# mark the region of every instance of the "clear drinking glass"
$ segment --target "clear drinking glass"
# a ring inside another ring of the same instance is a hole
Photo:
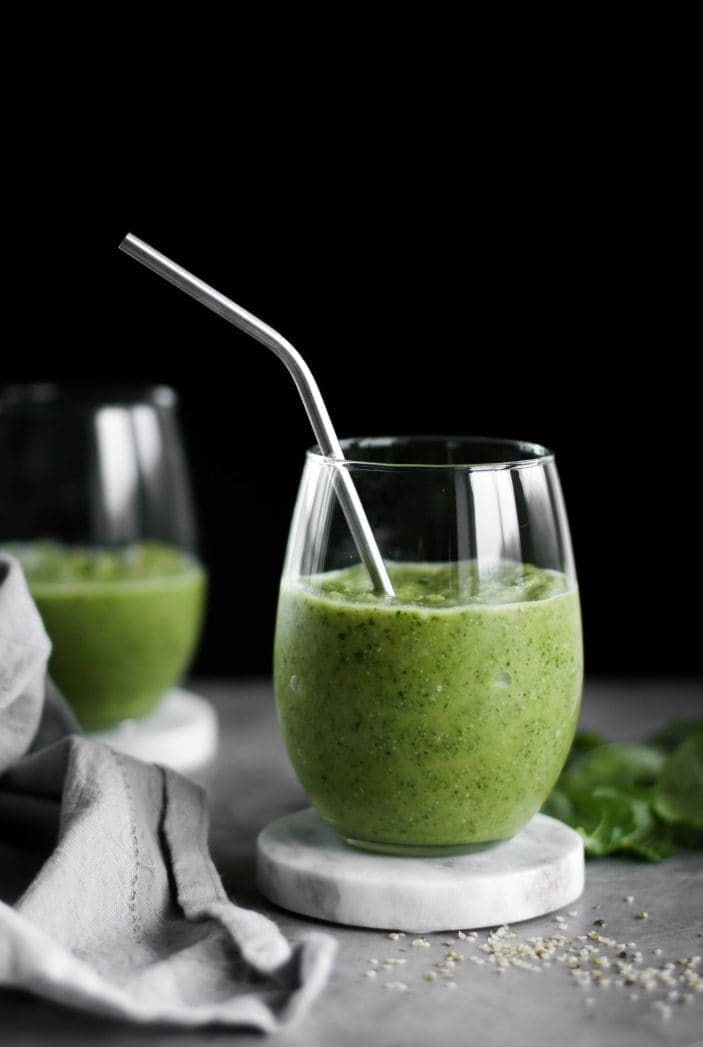
[[[278,714],[290,759],[310,800],[324,819],[353,845],[389,853],[430,855],[465,852],[509,838],[528,822],[547,797],[565,761],[577,724],[582,686],[582,647],[579,599],[568,528],[554,456],[536,444],[479,438],[404,437],[346,440],[342,445],[347,462],[341,464],[312,450],[307,455],[290,534],[278,605],[274,666]],[[395,588],[395,599],[374,594],[335,495],[335,475],[340,468],[350,471]]]
[[[0,394],[0,547],[16,555],[22,564],[31,590],[53,644],[49,671],[86,729],[102,730],[126,719],[146,716],[188,668],[201,629],[206,575],[197,557],[194,513],[173,390],[163,386],[59,386],[50,384],[6,387]]]

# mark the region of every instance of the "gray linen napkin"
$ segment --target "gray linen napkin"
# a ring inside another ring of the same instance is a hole
[[[0,986],[18,988],[92,1012],[144,1022],[169,1022],[191,1026],[213,1023],[272,1031],[301,1013],[322,990],[331,967],[336,943],[331,937],[314,932],[292,949],[270,919],[229,902],[208,851],[206,802],[203,790],[174,772],[117,754],[106,746],[79,736],[73,717],[45,673],[50,644],[17,562],[0,554],[0,893],[14,905],[0,900]]]

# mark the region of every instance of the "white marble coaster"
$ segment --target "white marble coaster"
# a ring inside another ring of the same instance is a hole
[[[104,742],[119,751],[146,761],[162,764],[182,773],[190,773],[207,765],[213,758],[217,750],[219,733],[217,717],[212,704],[204,698],[183,689],[172,689],[161,701],[153,713],[141,720],[126,720],[109,731],[90,733],[91,738]]]
[[[356,926],[422,932],[476,928],[530,919],[566,906],[581,895],[584,883],[583,841],[576,832],[559,821],[538,814],[511,840],[485,851],[465,855],[442,857],[395,857],[360,851],[346,844],[311,808],[276,820],[261,831],[257,844],[257,883],[264,896],[281,907],[319,919]]]

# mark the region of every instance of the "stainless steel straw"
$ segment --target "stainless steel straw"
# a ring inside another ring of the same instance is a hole
[[[344,456],[316,380],[299,352],[277,331],[134,235],[129,232],[120,244],[120,249],[273,351],[286,366],[295,383],[323,455],[340,463],[336,471],[335,489],[355,543],[372,581],[374,591],[393,597],[394,591],[357,491],[349,471],[343,467]]]

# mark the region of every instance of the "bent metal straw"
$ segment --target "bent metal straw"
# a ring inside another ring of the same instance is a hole
[[[299,352],[277,331],[134,235],[129,232],[119,245],[120,249],[165,279],[274,352],[287,367],[295,383],[323,455],[339,463],[336,472],[335,490],[360,556],[369,574],[375,591],[392,597],[395,593],[351,475],[344,465],[345,460],[328,412],[315,378]]]

